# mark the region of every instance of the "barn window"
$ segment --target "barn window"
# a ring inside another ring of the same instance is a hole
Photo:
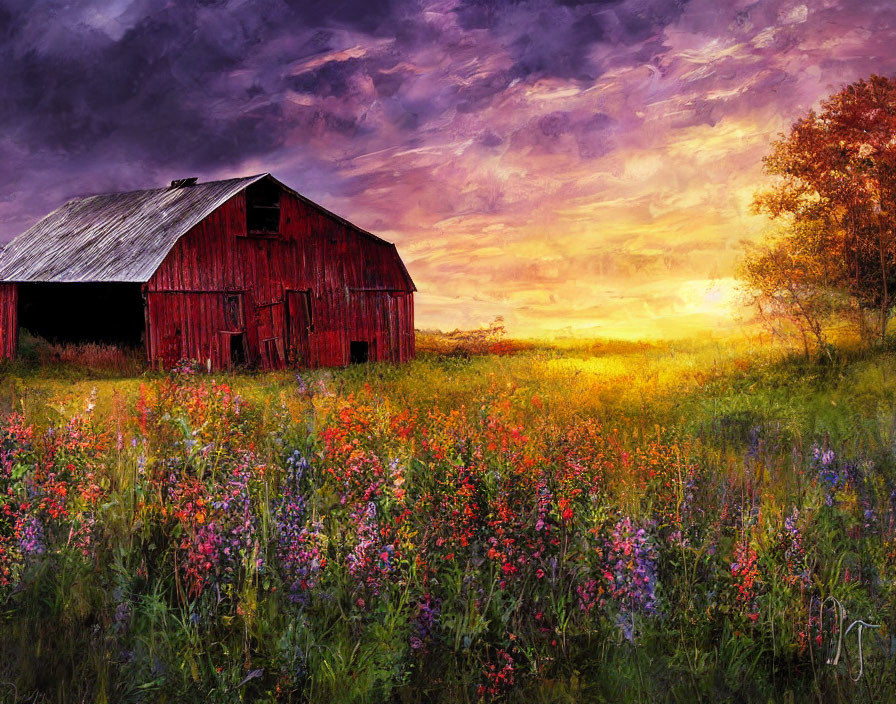
[[[238,331],[243,329],[243,317],[242,294],[225,294],[224,298],[225,304],[225,314],[227,329],[231,331]]]
[[[280,231],[280,202],[281,188],[275,183],[266,179],[250,185],[246,190],[247,206],[247,234],[254,236],[271,236],[278,235]]]

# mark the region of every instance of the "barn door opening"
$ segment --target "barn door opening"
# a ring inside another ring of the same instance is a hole
[[[287,306],[286,315],[288,350],[287,354],[289,363],[295,366],[309,366],[311,362],[310,357],[310,336],[314,328],[311,294],[311,290],[287,290],[286,299]]]
[[[223,295],[223,328],[220,332],[222,341],[222,347],[221,351],[222,363],[227,365],[231,370],[247,366],[249,360],[244,309],[244,294],[240,292],[228,292]]]
[[[231,367],[236,368],[244,367],[247,363],[246,342],[246,335],[240,334],[229,335],[229,355]]]
[[[369,343],[366,341],[350,341],[350,364],[360,364],[368,362],[369,358]]]
[[[127,348],[138,348],[142,346],[145,332],[145,319],[143,298],[139,283],[23,283],[19,285],[18,307],[19,325],[32,334],[58,344],[102,343]]]
[[[258,305],[258,336],[262,367],[268,369],[276,369],[283,368],[286,364],[286,352],[284,342],[284,330],[286,322],[285,305],[283,300]]]

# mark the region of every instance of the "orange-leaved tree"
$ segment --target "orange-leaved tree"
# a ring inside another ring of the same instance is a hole
[[[771,153],[764,161],[766,172],[776,178],[771,188],[755,195],[754,209],[784,223],[786,234],[747,259],[744,269],[756,290],[781,288],[774,282],[792,274],[800,293],[787,308],[791,316],[808,297],[814,299],[822,288],[835,297],[845,297],[862,313],[863,331],[869,322],[883,341],[896,299],[896,80],[875,75],[854,83],[824,101],[818,111],[811,111],[775,142]],[[829,309],[830,300],[821,307],[822,314]]]
[[[785,341],[794,337],[799,340],[807,359],[813,349],[826,349],[826,332],[832,320],[843,310],[845,301],[835,285],[836,272],[831,272],[825,251],[830,245],[831,238],[822,223],[813,221],[795,223],[775,237],[753,248],[741,268],[740,274],[745,284],[748,302],[753,304],[763,325],[776,337]]]

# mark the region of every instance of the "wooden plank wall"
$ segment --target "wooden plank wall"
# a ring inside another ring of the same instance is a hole
[[[0,283],[0,359],[12,359],[16,357],[18,342],[18,285],[14,283]]]
[[[194,359],[205,365],[210,359],[213,368],[227,368],[229,358],[229,340],[220,333],[228,328],[225,318],[225,310],[222,293],[194,292],[147,292],[148,325],[153,334],[147,336],[150,361],[160,361],[168,368],[181,359]]]
[[[224,304],[227,293],[243,295],[245,332],[248,343],[249,361],[262,367],[279,366],[263,354],[264,336],[281,335],[285,346],[297,347],[296,340],[288,340],[285,313],[273,314],[273,326],[278,329],[271,333],[271,311],[286,311],[286,290],[310,290],[313,324],[308,343],[310,366],[333,366],[349,363],[349,343],[354,340],[369,341],[371,360],[403,362],[414,357],[413,291],[393,245],[374,239],[329,216],[285,191],[281,201],[281,237],[245,237],[246,193],[235,196],[181,238],[144,289],[147,301],[147,347],[150,360],[170,364],[182,357],[211,361],[215,369],[229,365],[229,348],[220,332],[227,329]]]

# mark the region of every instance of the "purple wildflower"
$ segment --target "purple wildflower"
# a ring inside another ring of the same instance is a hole
[[[370,589],[373,596],[378,595],[383,581],[393,574],[397,566],[396,545],[389,543],[384,544],[377,515],[377,507],[372,501],[364,505],[360,505],[349,515],[357,540],[356,544],[346,557],[346,565],[351,576],[357,579],[359,587]]]
[[[543,474],[537,486],[537,500],[536,498],[537,518],[535,528],[536,531],[549,531],[551,527],[549,520],[549,515],[552,508],[553,501],[553,497],[552,493],[548,487]]]
[[[283,495],[276,512],[277,554],[281,575],[286,585],[289,600],[295,603],[304,603],[307,599],[307,592],[317,585],[322,570],[326,563],[325,550],[325,538],[320,523],[306,524],[306,503],[301,491],[301,483],[309,467],[307,460],[297,450],[286,460],[287,468]]]
[[[419,599],[417,606],[417,614],[415,620],[416,629],[410,639],[410,645],[412,649],[417,650],[423,649],[426,643],[432,639],[437,628],[441,612],[441,600],[426,594]]]
[[[656,574],[657,550],[653,540],[645,529],[636,527],[628,517],[624,517],[615,525],[605,549],[606,564],[604,576],[609,583],[609,593],[618,606],[620,625],[626,638],[630,641],[634,639],[633,625],[635,613],[651,614],[657,612]]]
[[[819,448],[816,444],[812,454],[814,467],[821,486],[825,493],[825,502],[827,506],[834,506],[837,492],[847,489],[853,477],[854,471],[854,466],[837,460],[833,450]]]
[[[19,548],[23,556],[35,556],[43,554],[46,550],[45,538],[43,527],[39,519],[35,516],[29,516],[23,522],[18,532],[18,538]]]
[[[346,559],[350,575],[357,577],[361,576],[372,560],[371,556],[377,552],[376,548],[378,547],[377,512],[376,505],[370,501],[366,506],[354,511],[351,518],[356,527],[356,531],[359,539],[357,543]]]
[[[788,570],[787,580],[794,584],[800,584],[807,587],[811,584],[811,578],[806,563],[805,553],[802,543],[802,535],[798,523],[800,512],[795,506],[791,513],[784,521],[784,556]]]

